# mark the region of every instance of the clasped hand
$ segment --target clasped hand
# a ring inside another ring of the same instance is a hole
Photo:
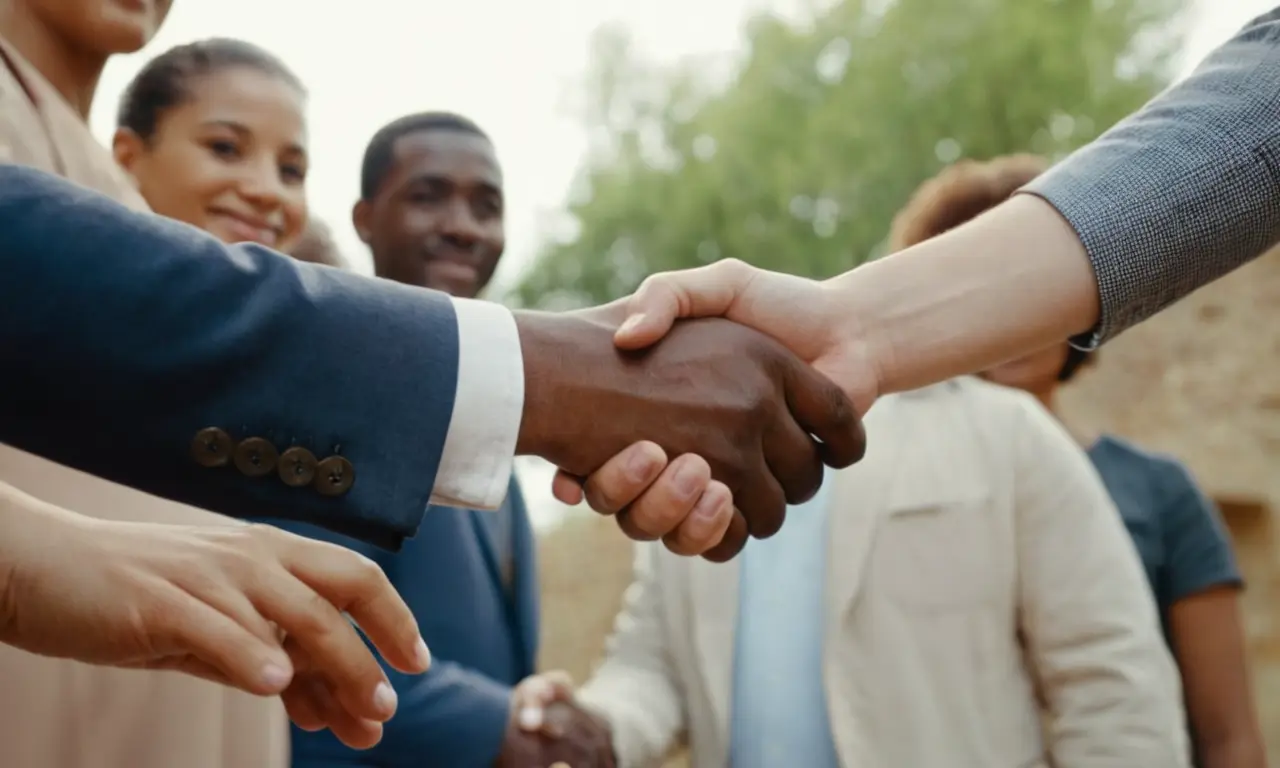
[[[500,753],[495,763],[495,768],[557,768],[564,765],[573,768],[614,768],[616,764],[611,728],[604,719],[582,707],[575,700],[572,679],[563,671],[553,671],[528,677],[513,689],[509,722]]]
[[[801,359],[787,347],[823,346],[823,340],[794,333],[782,343],[744,325],[719,318],[678,321],[680,316],[727,314],[732,308],[715,301],[715,282],[690,286],[689,280],[726,277],[724,266],[718,276],[695,272],[655,277],[635,297],[570,315],[518,314],[526,367],[526,429],[544,439],[522,441],[521,451],[539,454],[562,468],[552,489],[559,500],[572,505],[586,499],[594,510],[616,516],[623,531],[634,540],[662,539],[673,552],[721,561],[737,555],[748,537],[769,537],[782,526],[787,504],[803,503],[819,489],[824,465],[840,469],[861,459],[866,445],[858,409],[849,392],[810,365],[819,355]],[[771,305],[771,295],[754,297],[770,311],[754,311],[750,318],[782,321],[786,313],[813,311],[824,296],[818,283],[793,279],[812,294],[809,305]],[[833,357],[816,362],[833,364],[843,383],[868,377],[844,375],[846,369],[859,370],[859,360]],[[750,297],[745,285],[730,283],[729,299]],[[679,291],[688,289],[703,298],[693,306]]]

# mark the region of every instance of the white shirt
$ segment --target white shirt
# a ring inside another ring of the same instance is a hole
[[[430,502],[438,505],[491,510],[498,508],[506,496],[523,409],[524,375],[522,352],[514,318],[509,310],[497,303],[452,297],[459,335],[459,358],[455,402]]]

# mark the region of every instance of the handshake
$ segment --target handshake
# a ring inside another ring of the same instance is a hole
[[[539,455],[561,468],[554,492],[563,502],[576,503],[584,498],[599,512],[616,516],[623,532],[635,540],[662,540],[673,552],[721,561],[737,555],[749,537],[766,538],[782,527],[787,505],[802,503],[817,493],[825,465],[842,468],[862,458],[865,440],[855,405],[840,387],[775,340],[745,326],[720,318],[667,323],[653,346],[621,326],[629,309],[625,301],[570,314],[518,313],[516,317],[525,366],[525,405],[516,453]]]
[[[572,681],[565,672],[555,671],[529,676],[512,691],[511,712],[501,750],[494,764],[496,768],[615,768],[616,762],[610,726],[600,717],[586,710],[575,701]]]

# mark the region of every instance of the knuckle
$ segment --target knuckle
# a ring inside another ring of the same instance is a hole
[[[283,531],[273,526],[261,523],[250,523],[243,528],[244,535],[258,546],[266,548],[273,548],[280,545],[283,541]]]
[[[380,565],[363,554],[349,551],[350,567],[350,580],[353,586],[363,592],[371,592],[380,590],[389,585],[389,581],[384,571]]]
[[[634,520],[630,509],[625,509],[620,511],[616,516],[617,523],[621,531],[629,538],[635,541],[653,541],[659,537],[637,526]]]
[[[313,592],[299,606],[290,633],[301,638],[305,637],[312,642],[324,641],[332,636],[338,628],[334,622],[341,621],[341,617],[331,603],[317,593]]]
[[[593,474],[584,485],[584,495],[589,506],[595,511],[605,514],[612,514],[616,512],[623,506],[616,492],[615,484],[610,482],[607,478],[597,477]]]
[[[631,509],[631,518],[636,527],[651,536],[655,537],[665,535],[677,527],[683,516],[679,508],[666,504],[636,504]]]

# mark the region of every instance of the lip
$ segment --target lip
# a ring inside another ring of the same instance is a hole
[[[463,286],[470,286],[479,280],[479,271],[478,266],[453,259],[432,259],[427,262],[426,267],[437,279]]]
[[[209,213],[218,220],[224,223],[230,235],[240,242],[253,242],[273,248],[279,240],[282,233],[282,228],[260,218],[245,215],[222,209],[212,209]]]

